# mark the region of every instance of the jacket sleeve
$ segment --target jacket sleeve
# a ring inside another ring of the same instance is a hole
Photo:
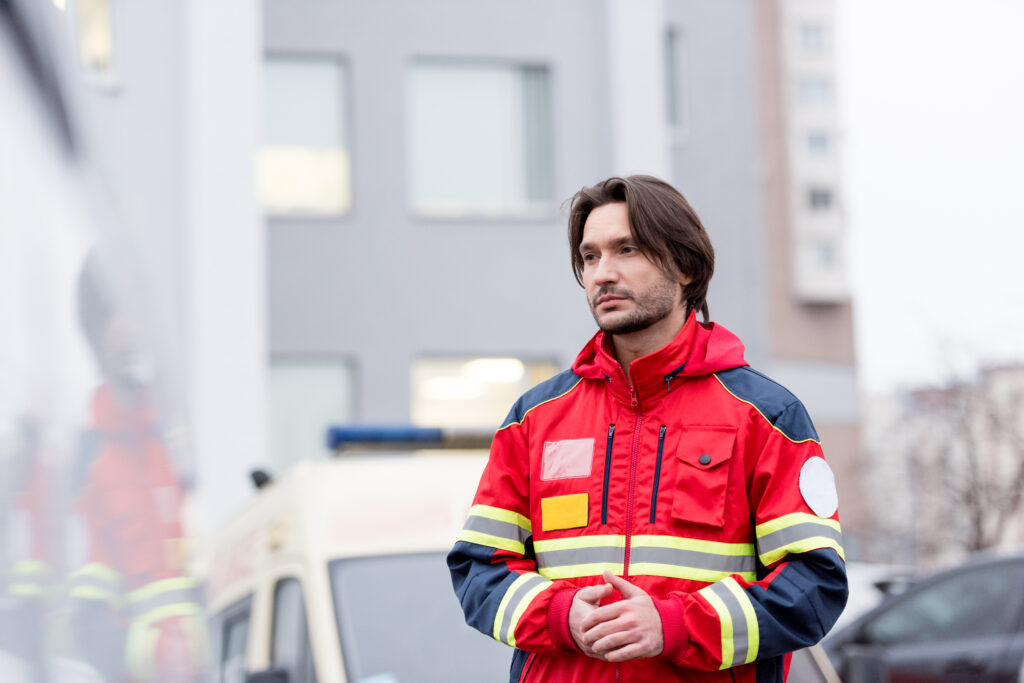
[[[577,587],[564,580],[552,581],[539,575],[533,549],[529,499],[529,455],[522,424],[514,422],[499,430],[493,439],[489,460],[483,474],[465,525],[447,559],[456,595],[460,601],[468,624],[489,636],[522,650],[551,653],[576,649],[566,628],[569,606]]]
[[[663,656],[681,666],[702,669],[723,669],[784,654],[817,643],[830,629],[845,606],[848,593],[834,482],[806,410],[796,401],[774,422],[754,465],[748,497],[755,530],[760,580],[750,582],[735,574],[693,593],[673,593],[655,603],[662,617],[665,646]],[[788,435],[808,437],[799,441]]]

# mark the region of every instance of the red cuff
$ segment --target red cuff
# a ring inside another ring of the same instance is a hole
[[[566,588],[557,592],[552,598],[548,605],[547,620],[549,632],[553,645],[561,650],[580,652],[571,634],[568,623],[571,604],[576,593],[579,589]]]
[[[687,653],[689,646],[688,634],[683,622],[683,607],[678,597],[670,596],[664,599],[653,599],[654,604],[660,615],[662,626],[664,646],[661,656],[681,665]]]

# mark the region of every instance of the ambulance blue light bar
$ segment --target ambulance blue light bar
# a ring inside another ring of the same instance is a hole
[[[328,428],[326,436],[327,447],[336,452],[358,450],[408,450],[431,449],[488,449],[493,435],[493,431],[462,429],[416,427],[409,425],[337,425]]]

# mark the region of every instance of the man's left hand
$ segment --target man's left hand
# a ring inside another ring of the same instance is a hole
[[[605,581],[624,596],[622,601],[599,607],[586,617],[582,623],[583,639],[587,647],[607,661],[616,662],[657,656],[662,652],[664,645],[661,619],[651,597],[642,589],[606,571],[604,575]]]

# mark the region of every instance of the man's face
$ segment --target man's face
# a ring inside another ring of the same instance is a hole
[[[585,222],[580,251],[583,263],[582,278],[588,302],[595,320],[602,331],[611,334],[628,334],[647,329],[663,320],[682,306],[683,286],[691,281],[685,276],[669,277],[662,268],[641,252],[630,231],[626,203],[610,203],[594,209]]]

